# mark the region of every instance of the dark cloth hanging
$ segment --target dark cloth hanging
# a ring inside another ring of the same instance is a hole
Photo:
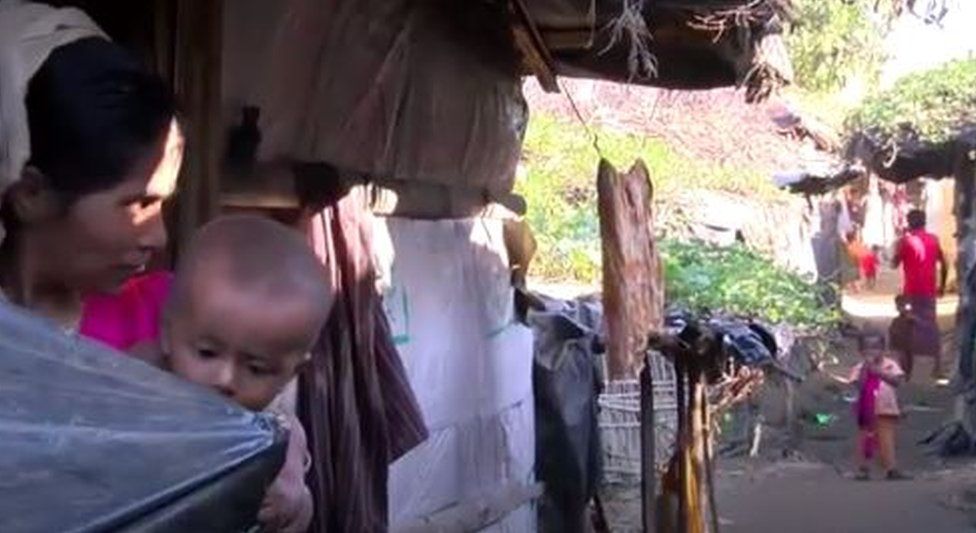
[[[308,481],[317,506],[311,532],[380,532],[388,529],[387,487],[389,464],[426,439],[428,432],[396,348],[376,288],[372,260],[371,217],[362,188],[354,187],[343,197],[311,217],[308,228],[311,244],[328,269],[337,297],[334,309],[313,351],[310,367],[301,375],[299,407],[300,416],[308,433],[309,447],[313,459]]]

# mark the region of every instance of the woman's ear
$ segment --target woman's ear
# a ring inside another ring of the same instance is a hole
[[[55,192],[51,189],[49,179],[34,166],[27,166],[22,170],[21,179],[16,183],[12,184],[6,194],[5,200],[18,221],[25,224],[34,224],[52,218],[60,212],[60,202]]]

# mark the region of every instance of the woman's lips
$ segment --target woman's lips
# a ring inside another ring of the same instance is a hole
[[[140,263],[138,264],[126,264],[122,265],[117,269],[127,274],[136,274],[146,271],[147,263]]]

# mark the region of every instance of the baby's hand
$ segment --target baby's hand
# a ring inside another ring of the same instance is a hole
[[[312,521],[314,506],[311,495],[304,481],[307,448],[305,434],[297,418],[289,416],[290,436],[284,465],[267,492],[258,515],[258,519],[265,531],[281,533],[305,533]]]

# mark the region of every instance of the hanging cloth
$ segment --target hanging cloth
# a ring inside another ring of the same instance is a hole
[[[358,532],[382,532],[388,529],[387,487],[389,464],[425,440],[428,432],[399,355],[394,345],[389,324],[376,289],[372,245],[372,221],[363,189],[357,186],[342,198],[310,217],[308,232],[312,246],[326,266],[337,295],[336,305],[313,350],[310,368],[302,374],[299,386],[299,415],[308,433],[309,448],[313,457],[309,482],[315,502],[316,512],[311,531],[315,533]]]

